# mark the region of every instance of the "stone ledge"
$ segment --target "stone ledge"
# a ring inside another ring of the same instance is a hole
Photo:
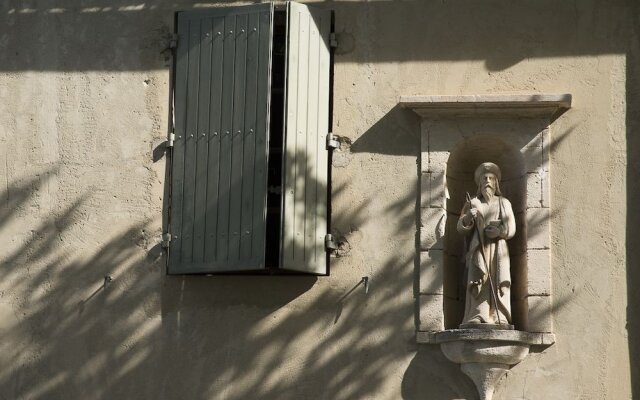
[[[416,339],[417,343],[428,344],[438,344],[453,341],[469,341],[488,340],[492,341],[521,343],[533,345],[550,345],[555,343],[555,334],[551,333],[546,333],[528,332],[513,330],[493,330],[471,329],[451,329],[447,330],[434,332],[420,331],[416,332]]]
[[[411,109],[422,117],[437,117],[492,116],[513,117],[548,118],[553,121],[571,107],[572,96],[568,94],[534,94],[524,95],[469,95],[451,96],[443,95],[421,96],[400,96],[399,103],[401,107]]]

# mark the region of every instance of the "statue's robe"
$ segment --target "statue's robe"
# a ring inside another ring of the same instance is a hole
[[[469,207],[468,202],[464,206],[457,224],[458,233],[469,236],[468,243],[468,250],[465,256],[466,270],[466,289],[465,311],[463,319],[463,324],[473,323],[512,324],[511,313],[510,290],[511,285],[509,252],[506,241],[514,236],[516,231],[515,220],[511,204],[506,198],[496,195],[488,202],[481,195],[471,199],[471,206],[478,210],[475,220],[469,225],[464,225],[464,217]],[[500,236],[493,239],[488,238],[483,230],[492,221],[500,221]],[[493,281],[495,298],[491,290],[491,283]],[[484,258],[481,251],[484,247]]]

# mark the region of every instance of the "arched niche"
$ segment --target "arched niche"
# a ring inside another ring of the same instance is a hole
[[[508,242],[511,258],[512,286],[511,290],[512,312],[516,329],[547,345],[554,342],[551,282],[549,172],[550,124],[571,106],[571,95],[533,95],[408,96],[400,98],[400,105],[413,111],[421,117],[421,149],[419,161],[419,209],[416,299],[417,303],[417,342],[422,343],[438,343],[438,335],[458,326],[464,312],[464,265],[462,261],[465,241],[454,230],[467,191],[471,194],[477,190],[473,181],[473,172],[480,163],[491,160],[502,168],[501,189],[513,204],[517,224],[517,235]]]
[[[508,140],[509,136],[497,134],[487,134],[463,139],[451,150],[446,166],[445,191],[448,195],[444,204],[447,215],[444,236],[444,250],[443,301],[445,329],[457,329],[463,318],[466,291],[464,258],[465,248],[465,240],[456,230],[456,225],[465,201],[467,193],[472,197],[477,193],[477,187],[473,178],[475,169],[483,162],[492,162],[500,167],[502,173],[500,188],[503,195],[511,201],[518,227],[525,226],[525,215],[527,191],[527,173],[524,157],[519,148]],[[513,321],[516,329],[524,329],[526,309],[523,305],[526,294],[526,230],[518,229],[516,235],[508,243],[511,258],[512,302]]]

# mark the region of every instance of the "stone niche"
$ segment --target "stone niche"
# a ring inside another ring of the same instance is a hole
[[[473,179],[473,172],[480,163],[487,161],[497,164],[502,169],[501,190],[512,203],[517,223],[517,235],[508,242],[511,264],[512,289],[511,294],[513,322],[517,331],[546,334],[537,336],[542,344],[553,344],[550,241],[549,222],[551,212],[549,194],[550,181],[549,160],[551,122],[570,107],[571,95],[559,95],[414,96],[400,98],[401,106],[411,109],[422,118],[421,127],[420,225],[419,232],[420,265],[418,302],[419,312],[418,343],[436,343],[435,333],[450,329],[457,329],[464,313],[464,239],[456,233],[456,224],[467,192],[473,196],[477,189]]]
[[[417,343],[439,344],[444,355],[450,360],[461,365],[461,370],[475,382],[481,400],[491,400],[496,384],[509,369],[523,360],[529,353],[531,346],[545,347],[554,343],[550,245],[550,184],[549,155],[551,143],[549,125],[571,105],[571,95],[551,95],[418,96],[400,98],[401,106],[411,109],[421,117],[420,198],[418,309],[419,313]],[[501,169],[500,190],[512,204],[516,226],[516,235],[507,242],[510,258],[512,325],[462,324],[466,291],[464,254],[466,240],[456,232],[456,225],[468,193],[472,197],[476,194],[477,186],[473,178],[475,169],[484,162],[492,162]]]

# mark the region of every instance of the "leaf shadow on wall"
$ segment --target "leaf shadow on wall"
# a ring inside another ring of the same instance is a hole
[[[333,325],[336,303],[356,282],[341,282],[310,300],[307,296],[311,289],[287,287],[287,277],[277,284],[253,279],[249,284],[227,279],[229,300],[216,309],[214,287],[196,283],[185,308],[160,303],[163,296],[178,296],[182,283],[165,282],[157,248],[147,258],[143,225],[133,225],[116,238],[105,240],[94,254],[75,260],[73,247],[60,259],[45,259],[59,245],[52,239],[72,229],[67,221],[78,220],[84,201],[62,204],[62,211],[37,227],[19,251],[6,255],[0,275],[12,304],[3,323],[2,363],[0,395],[9,398],[229,398],[356,398],[375,397],[393,372],[384,367],[416,354],[412,336],[414,310],[397,299],[414,286],[415,276],[404,271],[416,263],[412,258],[390,257],[375,262],[383,273],[375,280],[387,279],[389,283],[384,290],[374,282],[368,298],[358,290],[347,298],[336,328],[327,334],[323,324]],[[322,6],[335,8],[338,35],[352,35],[352,51],[336,56],[336,64],[423,61],[481,61],[489,72],[505,70],[525,60],[626,54],[626,213],[625,217],[626,319],[626,328],[634,399],[640,393],[640,343],[640,265],[640,134],[639,44],[640,3],[589,1],[584,5],[546,0],[533,4],[504,6],[504,2],[492,1],[493,7],[474,1],[317,1]],[[11,72],[153,71],[166,69],[170,53],[166,50],[176,9],[191,9],[196,5],[163,1],[148,5],[122,1],[55,1],[44,6],[2,7],[0,70]],[[410,129],[385,144],[386,139],[363,136],[352,151],[416,156],[419,148],[419,129]],[[420,350],[411,364],[401,390],[403,399],[425,397],[436,378],[418,382],[421,368],[432,360]],[[87,300],[113,268],[124,271],[113,283]],[[398,229],[416,229],[414,213],[402,213]],[[357,226],[357,216],[333,215],[337,226]],[[274,297],[261,309],[259,299],[266,283],[275,287],[263,293]],[[456,390],[444,390],[431,397],[448,399]],[[241,298],[242,290],[255,290],[251,302]],[[310,354],[296,355],[295,349],[316,346]],[[394,111],[389,126],[405,119]],[[397,210],[416,201],[409,195]],[[460,389],[465,397],[473,397],[468,387]],[[122,102],[122,98],[113,94],[111,102]],[[13,309],[24,310],[24,315],[14,315]],[[384,123],[373,130],[385,132]],[[287,305],[284,315],[274,313]],[[16,215],[9,207],[3,215]]]
[[[332,260],[332,273],[331,277],[297,276],[164,276],[161,293],[162,322],[161,331],[170,347],[165,347],[160,358],[146,363],[167,365],[160,381],[170,381],[172,376],[181,375],[180,383],[162,388],[166,397],[222,398],[240,400],[250,398],[273,399],[298,399],[302,398],[345,399],[374,397],[381,392],[388,371],[386,366],[399,362],[413,351],[413,256],[400,258],[395,255],[377,262],[370,290],[366,293],[358,275],[354,282],[338,277],[351,277],[348,270],[354,268],[350,253]],[[396,233],[413,226],[413,195],[409,194],[385,209],[385,214],[393,215],[397,221]],[[334,211],[332,218],[337,233],[348,231],[348,227],[358,227],[366,222],[368,202],[364,200],[363,207],[353,212]],[[342,196],[347,187],[340,185],[332,189],[332,196]],[[300,152],[296,157],[313,170],[312,162]],[[325,185],[307,177],[307,186]],[[294,195],[297,201],[305,201],[304,191]],[[180,374],[186,370],[199,372],[192,375]],[[298,246],[295,252],[304,250]]]

